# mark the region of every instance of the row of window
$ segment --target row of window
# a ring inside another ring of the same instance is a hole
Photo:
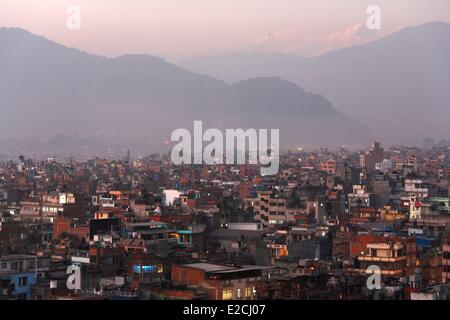
[[[24,265],[23,261],[20,262],[16,261],[9,262],[9,270],[15,271],[22,270],[25,266],[26,270],[32,270],[37,266],[38,268],[42,267],[46,267],[49,266],[49,261],[37,260],[39,261],[34,260],[27,260]],[[8,269],[8,262],[2,260],[1,265],[1,269]]]
[[[11,262],[9,268],[9,270],[16,271],[20,270],[19,269],[19,266],[21,266],[22,264],[19,265],[19,263],[20,262]],[[8,263],[6,262],[2,262],[1,265],[1,269],[8,269]]]
[[[38,207],[32,207],[26,206],[22,206],[22,210],[25,211],[39,212],[40,208]]]
[[[275,212],[277,211],[270,211],[269,214],[272,215],[285,215],[285,212],[283,211]]]
[[[44,212],[48,212],[57,213],[61,210],[62,210],[62,208],[54,207],[42,207],[42,211]]]
[[[254,288],[247,288],[241,289],[243,288],[239,288],[235,290],[231,289],[223,290],[222,293],[222,298],[223,300],[242,299],[248,299],[252,298],[254,292]]]
[[[278,224],[282,224],[285,222],[282,220],[269,220],[269,224],[274,225]]]
[[[282,202],[277,203],[275,202],[270,202],[269,205],[272,206],[278,206],[282,207],[286,205],[286,203]]]

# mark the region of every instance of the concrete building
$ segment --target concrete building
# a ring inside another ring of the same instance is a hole
[[[370,207],[372,203],[373,199],[373,194],[366,192],[366,189],[364,185],[354,185],[353,188],[353,192],[349,194],[348,195],[348,208],[350,209],[354,207]]]
[[[173,285],[193,287],[197,286],[203,288],[206,292],[207,299],[212,300],[252,300],[257,298],[257,293],[256,289],[258,281],[262,280],[266,275],[267,267],[249,266],[236,267],[206,263],[191,263],[193,264],[177,265],[172,266],[171,277]]]
[[[361,272],[365,272],[369,266],[374,265],[380,267],[381,275],[401,277],[407,274],[407,259],[405,247],[402,243],[371,243],[367,245],[368,252],[359,256],[358,257]]]
[[[253,207],[255,221],[262,223],[264,227],[279,225],[291,221],[295,221],[294,216],[291,211],[287,211],[287,200],[284,196],[280,196],[272,191],[259,191],[257,197],[258,198],[247,198],[246,201],[247,207]]]
[[[43,278],[50,267],[51,262],[50,257],[40,257],[31,255],[19,254],[12,255],[0,256],[0,295],[7,295],[21,299],[26,300],[30,299],[31,287],[32,285],[36,284],[38,278]]]

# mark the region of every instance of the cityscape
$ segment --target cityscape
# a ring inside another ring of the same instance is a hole
[[[155,310],[164,303],[166,315],[215,317],[224,316],[262,317],[292,312],[281,303],[305,303],[378,301],[370,309],[385,301],[450,300],[450,11],[446,0],[374,1],[244,0],[238,4],[223,0],[166,1],[50,0],[0,0],[0,304],[4,301],[145,301],[144,308]]]
[[[129,150],[121,160],[95,158],[85,161],[58,162],[53,159],[37,161],[23,157],[2,163],[0,167],[0,191],[1,222],[0,227],[1,299],[139,299],[190,300],[321,299],[325,300],[354,299],[434,300],[447,298],[450,275],[450,207],[449,202],[450,144],[434,144],[428,147],[391,147],[386,150],[376,142],[371,149],[352,152],[346,149],[305,151],[301,149],[280,153],[280,169],[277,175],[261,176],[258,165],[173,165],[169,154],[134,158]],[[69,279],[75,275],[66,271],[75,264],[81,278]],[[367,281],[370,275],[380,275],[379,281]],[[376,272],[369,272],[375,266]]]

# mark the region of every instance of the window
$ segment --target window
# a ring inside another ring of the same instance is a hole
[[[243,295],[242,297],[242,289],[238,288],[236,292],[237,299],[242,299]]]
[[[7,263],[6,262],[2,262],[1,264],[1,268],[4,269],[8,268],[7,267]]]
[[[20,277],[19,280],[19,285],[20,287],[27,286],[27,277]]]
[[[245,288],[245,297],[247,298],[251,298],[253,294],[253,288]]]
[[[225,300],[232,300],[233,298],[233,290],[223,290],[222,293],[222,299]]]

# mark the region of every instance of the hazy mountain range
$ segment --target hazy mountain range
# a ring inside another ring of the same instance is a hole
[[[262,37],[252,46],[247,49],[247,52],[269,52],[292,53],[298,54],[304,57],[316,56],[327,52],[333,50],[365,43],[376,40],[384,36],[382,30],[369,30],[365,24],[359,23],[347,27],[329,34],[316,35],[312,35],[310,30],[302,28],[288,28],[269,33]]]
[[[24,141],[30,138],[50,141],[49,152],[68,151],[72,145],[82,149],[89,146],[89,136],[95,137],[95,145],[114,143],[115,148],[119,137],[123,147],[140,148],[163,145],[175,128],[185,127],[192,130],[193,120],[203,120],[205,129],[209,127],[226,128],[280,128],[280,137],[283,147],[306,145],[367,144],[370,140],[368,129],[335,109],[323,96],[307,92],[293,83],[276,77],[253,78],[231,85],[221,80],[188,71],[156,57],[145,55],[129,55],[116,58],[106,58],[86,53],[77,49],[66,47],[21,29],[0,28],[0,135],[8,141],[8,147],[14,146],[15,138]],[[47,149],[45,142],[40,148]],[[56,140],[48,137],[57,136]]]
[[[306,90],[322,94],[331,102],[336,109],[367,125],[376,138],[390,144],[402,143],[415,144],[428,136],[438,139],[449,139],[450,132],[450,25],[442,22],[433,22],[418,26],[405,28],[384,38],[357,46],[332,51],[317,57],[305,58],[295,55],[276,53],[259,53],[231,54],[196,58],[181,62],[178,64],[192,71],[208,75],[231,83],[252,77],[275,76],[294,82]]]

